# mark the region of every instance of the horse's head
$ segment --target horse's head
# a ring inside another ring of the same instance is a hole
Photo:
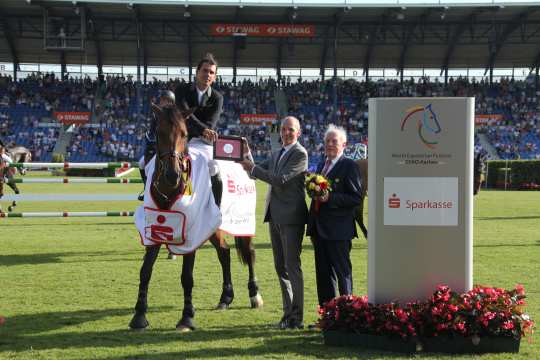
[[[159,162],[160,171],[166,183],[173,188],[177,188],[180,184],[183,172],[187,166],[186,160],[188,135],[185,118],[184,114],[178,110],[175,106],[169,106],[161,107],[152,103],[152,109],[156,117],[157,123],[156,129],[157,145],[157,162]]]

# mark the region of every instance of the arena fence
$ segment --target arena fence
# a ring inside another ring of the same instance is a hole
[[[72,179],[64,177],[65,178],[19,178],[12,180],[16,183],[58,183],[62,184],[75,183],[107,183],[118,184],[143,183],[142,179],[136,178],[74,178]]]
[[[123,169],[136,168],[140,165],[136,162],[118,162],[96,163],[72,163],[68,162],[60,163],[38,163],[36,162],[28,163],[12,163],[7,166],[14,168],[39,169],[43,168],[56,169],[114,169],[121,168]]]
[[[0,218],[23,217],[23,218],[30,217],[39,217],[43,218],[58,217],[126,217],[135,215],[133,211],[121,211],[117,212],[33,212],[11,213],[0,212]]]
[[[126,217],[135,215],[133,211],[91,211],[73,212],[67,211],[53,212],[3,212],[0,206],[0,218],[29,218],[74,217]],[[134,167],[138,167],[138,163],[121,162],[99,163],[72,163],[67,162],[63,163],[15,163],[9,164],[9,167],[20,168],[45,168],[68,169],[128,169]],[[13,179],[15,183],[54,183],[58,184],[79,183],[79,184],[88,183],[119,184],[142,183],[142,179],[120,178],[72,178],[65,177],[61,178],[19,178]],[[105,199],[100,198],[98,193],[90,196],[95,200],[105,200],[109,201],[120,200],[133,200],[131,199],[118,198],[118,196],[105,195]],[[13,201],[13,205],[9,207],[10,211],[16,200],[25,195],[14,195],[14,200],[7,196],[4,200]],[[39,201],[39,194],[32,197],[28,201],[34,200]],[[56,195],[54,200],[59,201],[65,200],[60,196]]]

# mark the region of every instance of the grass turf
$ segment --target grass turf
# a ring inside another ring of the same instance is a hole
[[[143,332],[132,332],[127,330],[137,295],[138,277],[143,250],[130,218],[0,219],[0,315],[6,316],[6,323],[0,327],[0,359],[129,359],[238,358],[242,359],[361,358],[371,359],[402,358],[396,354],[352,348],[340,348],[323,346],[321,334],[308,331],[279,331],[271,327],[281,316],[281,297],[274,269],[267,228],[262,222],[262,208],[265,185],[258,182],[257,236],[254,241],[257,253],[256,271],[265,304],[262,309],[250,310],[247,288],[247,270],[233,257],[232,266],[236,297],[230,310],[214,311],[221,291],[221,271],[214,249],[207,244],[196,254],[194,298],[198,329],[194,333],[180,334],[173,329],[181,314],[182,296],[179,277],[182,260],[168,261],[163,250],[155,266],[149,294],[149,319],[151,327]],[[539,275],[540,243],[540,192],[483,191],[475,198],[474,241],[474,283],[508,288],[523,283],[527,291],[528,311],[535,320],[540,319],[540,282]],[[67,184],[18,184],[24,193],[138,193],[141,185]],[[70,211],[129,210],[138,206],[136,201],[120,202],[29,202],[19,204],[15,211]],[[305,319],[308,324],[317,318],[313,250],[308,237],[303,244],[302,258],[305,281]],[[367,290],[367,242],[362,238],[353,241],[352,259],[356,294],[365,294]],[[540,359],[539,336],[537,332],[530,340],[522,340],[520,354],[483,355],[481,359]],[[421,358],[431,359],[460,358],[422,353]]]

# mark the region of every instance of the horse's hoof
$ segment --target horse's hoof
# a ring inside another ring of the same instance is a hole
[[[189,327],[185,326],[179,326],[176,328],[178,332],[183,333],[185,333],[193,331],[194,330]]]
[[[250,297],[251,308],[259,308],[263,307],[264,303],[262,296],[258,293],[257,294],[257,295]]]
[[[8,212],[12,212],[13,211],[13,207],[12,206],[8,206],[7,210],[8,208]]]
[[[177,256],[171,253],[169,253],[167,259],[172,260],[176,260],[177,257],[175,257]]]
[[[220,302],[216,307],[215,309],[218,310],[227,310],[229,308],[229,304],[222,302]]]
[[[129,324],[129,328],[133,330],[142,330],[146,329],[149,325],[149,323],[146,318],[144,313],[138,314],[137,312],[133,317]]]
[[[189,317],[184,317],[176,324],[176,328],[178,331],[183,333],[188,332],[195,330],[195,326],[193,320],[193,318]]]
[[[12,200],[12,205],[13,207],[17,206],[17,202],[14,200],[13,202]]]

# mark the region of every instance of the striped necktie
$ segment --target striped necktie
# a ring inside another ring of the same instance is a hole
[[[321,173],[324,176],[326,176],[328,172],[328,170],[329,170],[332,163],[332,161],[328,159],[327,159]]]

